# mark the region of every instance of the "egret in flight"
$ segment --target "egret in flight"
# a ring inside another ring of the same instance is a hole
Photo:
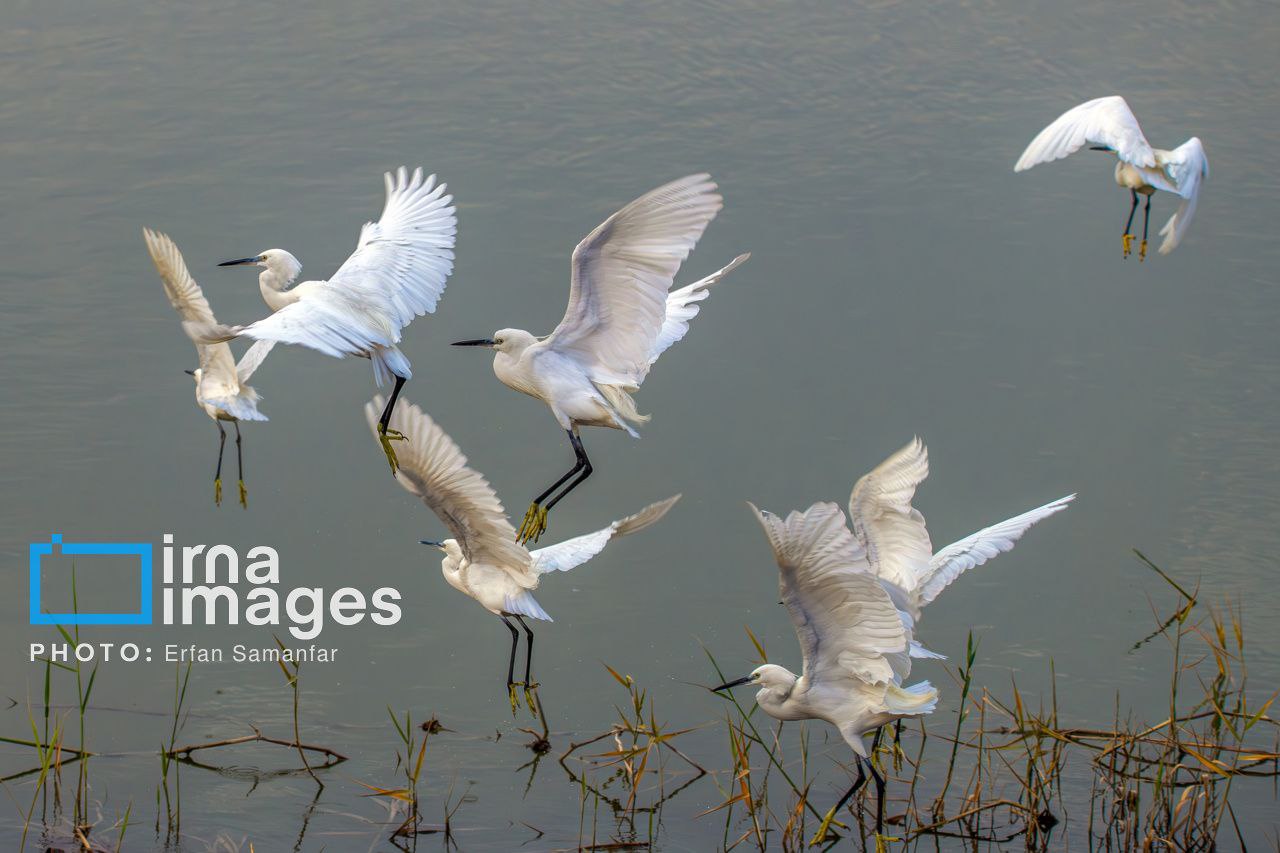
[[[660,520],[679,499],[679,494],[653,504],[602,529],[531,552],[515,540],[515,533],[494,490],[482,475],[467,465],[467,460],[453,440],[421,409],[405,400],[394,412],[391,424],[408,438],[402,447],[396,477],[402,486],[433,511],[453,536],[441,541],[421,540],[445,553],[440,567],[446,581],[500,619],[511,633],[512,642],[505,684],[514,712],[516,705],[514,671],[519,635],[511,620],[518,622],[526,635],[526,659],[523,686],[530,709],[529,691],[537,686],[531,679],[533,633],[523,618],[553,621],[533,596],[545,573],[570,571],[598,554],[613,538],[637,532]],[[380,399],[374,398],[365,409],[371,429],[378,435]]]
[[[903,687],[911,667],[909,625],[873,571],[866,550],[849,531],[840,508],[834,503],[817,503],[804,512],[792,512],[785,520],[752,507],[772,547],[779,570],[780,597],[791,617],[801,648],[803,664],[801,676],[775,664],[763,664],[747,676],[713,688],[720,692],[746,683],[759,687],[755,701],[769,715],[779,720],[821,719],[835,727],[854,752],[858,768],[855,782],[826,814],[812,843],[823,841],[836,814],[870,776],[877,788],[876,833],[877,849],[883,846],[884,780],[871,763],[864,736],[893,721],[932,713],[939,695],[927,680]]]
[[[242,420],[267,421],[258,409],[259,395],[247,382],[275,344],[270,341],[257,341],[249,348],[237,364],[227,343],[202,343],[204,332],[219,325],[201,289],[192,277],[179,250],[167,235],[144,228],[144,237],[151,257],[159,273],[168,299],[181,318],[184,330],[196,345],[199,367],[185,371],[195,379],[197,404],[217,425],[220,437],[218,459],[215,471],[215,504],[220,505],[222,496],[221,469],[226,436],[221,421],[233,422],[236,434],[237,468],[240,504],[247,509],[247,491],[244,483],[241,438],[238,423]]]
[[[536,541],[546,529],[548,512],[594,471],[578,433],[581,425],[620,429],[637,438],[636,427],[649,419],[639,413],[632,397],[661,353],[683,337],[711,287],[750,256],[745,253],[713,274],[675,292],[669,292],[677,271],[723,203],[709,175],[696,173],[647,192],[612,215],[580,242],[572,254],[570,302],[563,318],[551,335],[541,338],[521,329],[501,329],[490,338],[454,342],[456,346],[479,346],[495,350],[493,371],[507,387],[544,401],[567,434],[576,458],[573,467],[533,500],[517,533],[521,542]]]
[[[1209,174],[1208,162],[1200,139],[1194,136],[1172,151],[1153,148],[1147,141],[1133,113],[1122,96],[1096,98],[1068,110],[1038,134],[1027,147],[1013,169],[1019,173],[1041,163],[1061,159],[1090,143],[1092,150],[1111,152],[1117,159],[1114,174],[1115,183],[1131,192],[1132,204],[1122,238],[1123,256],[1127,258],[1131,252],[1133,236],[1130,232],[1140,193],[1145,196],[1143,235],[1139,250],[1140,261],[1146,254],[1151,197],[1157,189],[1173,193],[1183,198],[1179,208],[1159,232],[1165,238],[1159,249],[1160,254],[1168,254],[1182,241],[1196,208],[1201,183]]]
[[[370,359],[378,387],[394,376],[394,387],[379,421],[378,438],[393,473],[398,465],[391,441],[406,437],[387,427],[402,387],[412,374],[409,360],[397,346],[403,329],[416,317],[434,311],[453,268],[457,213],[445,185],[415,169],[411,176],[403,166],[395,174],[385,173],[386,202],[379,221],[364,224],[355,250],[328,281],[305,281],[290,287],[301,271],[301,263],[287,251],[272,248],[253,256],[225,262],[219,266],[252,265],[264,268],[259,277],[260,292],[274,314],[233,332],[259,340],[301,345],[337,358],[353,355]]]

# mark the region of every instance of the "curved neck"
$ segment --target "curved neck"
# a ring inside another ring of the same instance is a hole
[[[299,296],[286,289],[292,282],[293,278],[280,271],[267,267],[259,274],[259,284],[262,297],[273,312],[297,301]]]

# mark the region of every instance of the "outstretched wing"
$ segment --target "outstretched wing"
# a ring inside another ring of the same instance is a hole
[[[444,183],[437,183],[434,174],[424,179],[420,168],[409,175],[402,166],[395,175],[385,174],[387,199],[380,221],[364,225],[356,250],[328,281],[303,283],[300,300],[244,328],[241,333],[255,339],[302,345],[335,357],[366,354],[373,346],[393,347],[400,339],[402,328],[417,316],[434,311],[453,266],[457,213]]]
[[[1160,164],[1172,182],[1171,190],[1181,196],[1183,200],[1179,208],[1161,230],[1160,235],[1166,237],[1158,251],[1166,255],[1179,245],[1194,215],[1202,181],[1209,176],[1209,165],[1201,142],[1198,137],[1193,137],[1175,149],[1160,156]]]
[[[709,223],[722,207],[722,200],[708,174],[690,175],[648,192],[613,214],[577,245],[572,258],[570,301],[564,318],[543,344],[570,355],[585,366],[597,383],[638,386],[647,371],[665,318],[667,295],[677,271]]]
[[[911,504],[916,488],[928,475],[928,459],[926,447],[917,437],[856,482],[849,499],[849,513],[854,533],[866,549],[867,557],[877,576],[901,589],[907,596],[906,609],[914,612],[916,595],[921,582],[928,570],[933,547],[923,517]]]
[[[901,616],[878,579],[871,573],[861,548],[848,530],[838,506],[832,503],[817,503],[804,512],[792,512],[785,520],[752,506],[773,550],[780,572],[780,596],[791,617],[804,657],[803,675],[807,680],[807,688],[856,680],[869,684],[889,683],[904,678],[909,670],[908,637]]]
[[[693,283],[670,293],[667,298],[664,319],[657,339],[651,351],[645,375],[663,352],[686,335],[690,322],[700,311],[700,303],[710,295],[710,288],[751,257],[749,253],[744,253],[733,259],[728,265]]]
[[[1114,151],[1121,160],[1140,167],[1156,166],[1156,157],[1126,101],[1120,96],[1109,96],[1095,99],[1074,107],[1063,114],[1039,133],[1026,148],[1014,167],[1014,172],[1021,172],[1043,162],[1049,162],[1066,157],[1087,144],[1104,146]]]
[[[249,347],[236,365],[236,371],[240,383],[247,383],[251,377],[275,346],[275,341],[255,341],[253,345]]]
[[[1072,494],[1014,517],[985,528],[940,550],[932,558],[928,572],[919,589],[920,607],[930,603],[963,572],[981,565],[997,555],[1009,551],[1027,530],[1040,521],[1065,509],[1076,495]]]
[[[405,489],[422,500],[443,522],[470,561],[486,563],[507,572],[517,583],[526,588],[536,587],[536,575],[531,571],[529,552],[515,542],[516,535],[494,490],[481,474],[470,467],[456,443],[420,408],[401,397],[394,410],[389,426],[408,437],[396,447],[399,466],[395,477]],[[378,420],[385,404],[380,395],[364,406],[368,422],[376,437]]]
[[[682,496],[678,494],[666,499],[649,505],[636,513],[614,522],[605,528],[540,549],[531,552],[532,570],[538,574],[556,571],[568,571],[584,563],[599,553],[613,538],[637,532],[659,521]]]

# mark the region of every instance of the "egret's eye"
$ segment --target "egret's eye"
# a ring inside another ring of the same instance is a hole
[[[504,342],[505,341],[501,338],[497,338],[496,340],[495,338],[495,344],[501,346]]]

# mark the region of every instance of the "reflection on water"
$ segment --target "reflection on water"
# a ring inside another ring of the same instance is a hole
[[[1149,603],[1166,590],[1129,552],[1135,546],[1210,602],[1240,602],[1249,638],[1263,651],[1280,643],[1272,569],[1279,530],[1275,244],[1265,226],[1277,213],[1263,144],[1280,132],[1274,76],[1280,17],[1270,3],[1137,3],[1118,20],[1113,4],[907,3],[510,3],[369,11],[328,1],[305,9],[244,2],[147,8],[113,0],[88,6],[20,1],[5,9],[0,73],[0,240],[9,286],[0,289],[0,458],[8,485],[0,542],[20,589],[27,544],[59,531],[80,540],[158,540],[276,546],[295,585],[392,585],[404,592],[404,618],[394,627],[325,628],[338,660],[304,667],[299,690],[302,740],[330,746],[351,759],[327,772],[324,791],[297,773],[247,780],[182,767],[184,849],[388,849],[387,832],[406,816],[394,798],[364,795],[403,779],[388,705],[455,729],[431,738],[419,787],[427,827],[446,823],[465,850],[573,846],[597,809],[551,759],[611,725],[621,698],[602,660],[646,685],[661,724],[680,730],[679,749],[709,771],[627,837],[699,851],[725,843],[720,813],[728,754],[719,702],[689,683],[712,679],[702,650],[751,659],[744,623],[781,662],[794,664],[788,618],[770,603],[775,569],[743,501],[781,510],[844,497],[856,476],[916,433],[929,441],[934,473],[916,501],[941,542],[1070,490],[1081,495],[1067,517],[956,584],[927,627],[927,645],[957,658],[970,628],[982,639],[976,681],[1043,695],[1053,661],[1063,715],[1107,723],[1118,700],[1146,720],[1166,708],[1166,644],[1126,651],[1156,626]],[[403,347],[417,368],[409,394],[454,434],[501,494],[530,494],[569,464],[543,407],[502,389],[486,365],[446,345],[521,318],[530,328],[552,328],[564,309],[568,252],[605,215],[657,182],[706,168],[720,183],[727,203],[680,277],[688,281],[744,250],[754,254],[648,380],[637,402],[654,417],[639,442],[615,434],[590,437],[595,474],[556,522],[562,531],[591,530],[657,494],[686,494],[660,527],[539,594],[558,621],[540,632],[539,671],[553,749],[538,763],[494,683],[507,634],[447,588],[417,542],[440,528],[390,481],[362,420],[368,366],[280,348],[254,379],[270,422],[245,428],[251,507],[210,505],[210,424],[190,403],[190,345],[175,327],[139,234],[145,224],[171,233],[221,318],[242,323],[265,313],[255,286],[214,264],[269,245],[289,248],[318,279],[338,267],[381,202],[380,172],[403,163],[439,172],[459,200],[458,264],[437,314],[411,325]],[[1129,200],[1106,182],[1108,166],[1081,157],[1015,178],[1011,165],[1030,137],[1067,105],[1123,92],[1154,139],[1200,135],[1215,166],[1186,244],[1171,256],[1124,262],[1113,242]],[[88,800],[103,834],[133,804],[126,850],[154,844],[156,795],[173,698],[173,669],[160,662],[100,668],[86,725]],[[263,733],[292,740],[292,694],[277,666],[222,663],[192,669],[183,743]],[[0,612],[0,681],[14,705],[0,715],[0,734],[22,740],[43,723],[43,669],[26,661],[26,643],[58,638],[27,626],[20,604]],[[244,626],[91,630],[92,641],[272,646],[270,632]],[[816,801],[830,802],[845,786],[839,740],[813,726],[809,741]],[[75,684],[56,671],[51,721],[78,743]],[[943,689],[940,731],[954,720],[957,692],[939,663],[927,675]],[[1280,675],[1275,655],[1258,654],[1249,673],[1260,690]],[[6,775],[31,768],[31,748],[3,745]],[[77,768],[63,767],[64,815],[73,814]],[[70,846],[68,817],[40,844]],[[31,778],[12,784],[25,813]]]

